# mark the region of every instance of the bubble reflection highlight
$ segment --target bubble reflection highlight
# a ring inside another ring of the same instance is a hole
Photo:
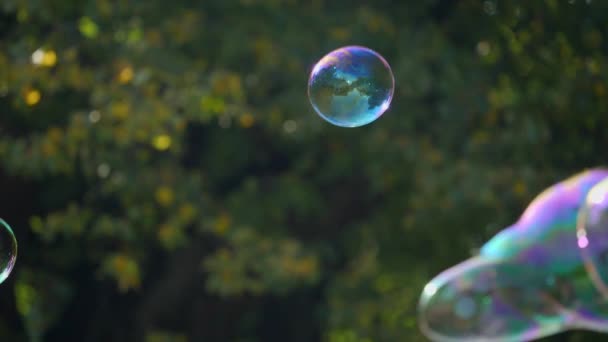
[[[602,264],[608,261],[608,215],[604,209],[608,208],[608,169],[593,169],[574,176],[545,190],[531,203],[517,222],[496,235],[482,247],[479,254],[441,273],[429,282],[424,289],[419,304],[419,324],[423,333],[433,341],[459,342],[472,341],[530,341],[571,329],[581,328],[608,333],[608,287],[604,295],[602,287],[608,280],[608,267]],[[601,204],[590,207],[589,202]]]

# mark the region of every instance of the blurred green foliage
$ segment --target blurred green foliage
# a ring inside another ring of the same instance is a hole
[[[334,342],[423,341],[416,324],[416,304],[423,284],[439,271],[469,256],[487,239],[514,220],[539,190],[575,172],[604,163],[607,143],[607,2],[598,1],[438,1],[395,1],[257,0],[175,1],[98,0],[2,0],[0,10],[0,215],[14,226],[21,253],[12,277],[0,287],[0,340],[5,341],[321,341]],[[305,95],[309,68],[328,51],[347,44],[366,45],[384,55],[394,70],[397,87],[392,108],[379,121],[356,130],[331,127],[314,114]],[[549,340],[583,341],[595,335],[570,332]]]

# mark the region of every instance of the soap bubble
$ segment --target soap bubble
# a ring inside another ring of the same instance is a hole
[[[595,185],[589,192],[579,214],[577,229],[577,244],[581,251],[585,269],[590,276],[589,278],[594,288],[599,295],[591,297],[587,299],[590,303],[597,304],[586,311],[587,325],[591,325],[593,329],[608,332],[608,288],[607,284],[608,278],[608,178]]]
[[[356,46],[348,46],[333,51],[322,58],[314,67],[311,73],[308,84],[308,94],[310,102],[317,113],[325,120],[335,125],[343,127],[356,127],[368,124],[380,117],[389,108],[394,92],[394,78],[390,66],[383,57],[374,51],[364,47]]]
[[[11,272],[14,266],[16,260],[17,254],[17,242],[14,235],[12,230],[8,224],[2,219],[0,219],[0,283],[4,282]]]
[[[608,278],[608,233],[608,216],[603,209],[608,208],[608,169],[594,169],[572,177],[547,189],[534,200],[515,224],[503,230],[484,245],[479,254],[439,274],[425,286],[419,304],[419,323],[424,334],[434,341],[529,341],[572,329],[585,329],[608,333],[608,292],[604,293],[601,287]]]

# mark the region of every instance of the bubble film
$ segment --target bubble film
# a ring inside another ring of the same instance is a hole
[[[515,224],[503,230],[484,245],[478,255],[441,273],[425,286],[419,303],[419,323],[424,334],[434,341],[528,341],[555,334],[568,329],[581,328],[603,332],[608,330],[608,303],[600,286],[608,277],[600,271],[603,260],[602,252],[608,252],[608,231],[602,227],[602,220],[585,221],[589,198],[602,185],[608,192],[608,169],[595,169],[574,176],[547,189],[534,200]]]
[[[374,51],[364,47],[356,46],[348,46],[336,50],[323,57],[314,67],[311,73],[308,84],[308,94],[310,102],[317,113],[325,120],[335,125],[343,127],[356,127],[365,125],[377,119],[389,108],[394,92],[394,78],[390,66],[383,57]]]
[[[17,254],[17,242],[14,235],[12,230],[8,224],[2,219],[0,219],[0,283],[4,282],[11,272],[14,266],[16,260]]]
[[[588,296],[585,301],[588,302],[587,309],[584,313],[586,326],[593,330],[604,331],[608,332],[608,209],[608,177],[592,188],[589,192],[579,214],[577,225],[577,244],[580,249],[585,269],[594,288],[601,296]]]

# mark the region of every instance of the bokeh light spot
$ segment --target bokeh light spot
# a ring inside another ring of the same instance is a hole
[[[477,49],[477,53],[481,56],[486,56],[490,53],[491,49],[491,48],[490,44],[486,41],[479,41],[476,48]]]
[[[173,202],[174,198],[174,193],[172,189],[166,186],[162,186],[157,189],[155,194],[155,198],[158,203],[162,206],[168,206]]]
[[[162,134],[155,137],[154,136],[153,142],[154,148],[155,148],[160,151],[164,151],[170,148],[171,144],[172,144],[172,140],[170,136],[165,134]]]
[[[119,72],[118,77],[118,81],[123,84],[129,83],[133,78],[134,74],[133,69],[130,67],[125,67]]]
[[[88,38],[94,38],[98,35],[99,31],[99,27],[97,25],[91,18],[87,17],[82,17],[79,22],[79,30],[83,36],[87,37]]]
[[[33,64],[46,67],[51,67],[55,65],[57,61],[57,57],[56,53],[52,50],[37,49],[31,56],[31,60]]]
[[[100,121],[101,117],[100,111],[94,110],[90,112],[88,118],[89,116],[89,121],[92,123],[96,123]]]
[[[109,176],[111,169],[109,165],[105,163],[101,163],[97,168],[97,175],[101,178],[106,178]]]
[[[30,89],[25,92],[24,99],[27,105],[32,106],[34,106],[39,103],[41,99],[41,92],[35,89]]]
[[[297,128],[297,124],[296,121],[292,120],[288,120],[284,122],[283,127],[283,128],[286,133],[290,134],[295,132]]]

